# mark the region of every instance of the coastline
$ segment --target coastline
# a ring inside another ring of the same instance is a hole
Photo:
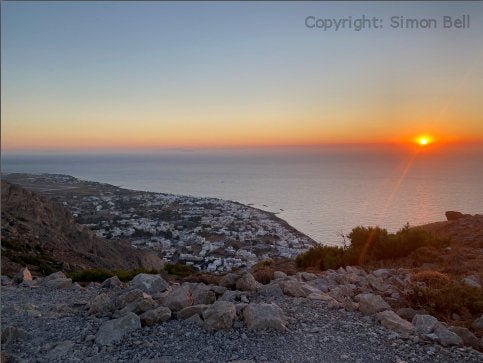
[[[266,211],[234,201],[208,197],[201,197],[151,192],[127,189],[109,184],[78,179],[69,175],[38,173],[2,173],[2,178],[46,197],[70,210],[77,222],[86,226],[95,232],[99,237],[116,240],[129,240],[134,247],[154,250],[167,262],[180,262],[192,265],[201,271],[218,272],[225,272],[235,268],[250,267],[264,260],[275,258],[292,258],[318,243],[292,226],[274,213]]]

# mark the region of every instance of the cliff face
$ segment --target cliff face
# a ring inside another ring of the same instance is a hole
[[[85,227],[77,224],[69,211],[63,207],[16,185],[11,184],[2,180],[1,185],[1,214],[2,274],[9,274],[16,273],[21,266],[28,265],[36,274],[44,274],[61,269],[68,271],[73,270],[98,268],[113,269],[160,268],[161,260],[151,253],[135,249],[128,242],[112,241],[107,241],[98,237],[91,231]]]

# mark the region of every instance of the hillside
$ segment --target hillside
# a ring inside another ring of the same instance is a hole
[[[76,223],[71,213],[63,207],[31,192],[21,187],[2,180],[1,186],[2,190],[1,236],[2,250],[2,275],[10,275],[18,272],[20,267],[29,266],[34,274],[40,275],[45,274],[58,270],[72,270],[98,268],[116,269],[153,268],[160,267],[161,260],[153,254],[133,248],[128,242],[116,241],[107,241],[98,237],[87,228]]]

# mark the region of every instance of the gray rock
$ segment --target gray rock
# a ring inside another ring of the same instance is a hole
[[[274,304],[268,304],[264,303],[260,304],[250,303],[243,311],[243,317],[248,329],[254,330],[267,329],[282,330],[286,330],[286,322],[287,320],[281,308]]]
[[[137,275],[131,280],[130,284],[133,286],[138,288],[147,293],[152,294],[159,292],[164,292],[169,288],[169,284],[158,274],[146,274],[142,273]]]
[[[141,328],[141,324],[140,319],[136,314],[132,313],[127,313],[126,315],[120,318],[108,321],[102,324],[97,333],[95,341],[99,345],[111,345],[120,342],[124,335],[134,331],[137,329]]]
[[[156,308],[151,310],[146,311],[140,315],[140,318],[142,325],[146,325],[149,326],[157,323],[166,321],[170,319],[172,314],[171,310],[169,308],[162,306],[160,306]]]
[[[236,316],[236,309],[234,304],[230,302],[226,301],[217,301],[202,313],[205,325],[208,330],[227,330],[231,328],[234,320]]]
[[[307,283],[307,284],[316,288],[323,292],[327,292],[330,291],[328,290],[337,286],[337,284],[325,278],[317,278],[319,279],[312,280],[308,282]]]
[[[235,285],[237,290],[244,291],[256,291],[257,289],[257,282],[251,273],[244,273],[243,275],[236,280],[236,284]]]
[[[121,287],[122,285],[122,283],[116,275],[105,280],[101,285],[102,288],[110,288]]]
[[[450,331],[458,335],[462,340],[464,345],[469,346],[470,346],[475,349],[478,349],[480,343],[477,337],[469,330],[466,328],[453,326],[448,328]]]
[[[216,300],[216,294],[211,287],[202,283],[198,283],[200,284],[192,284],[191,287],[191,291],[194,305],[205,304],[211,304],[215,302]]]
[[[426,314],[426,312],[422,310],[417,310],[410,308],[399,308],[396,313],[401,317],[404,319],[405,319],[411,323],[415,315],[421,315]]]
[[[178,311],[176,315],[178,319],[180,319],[184,320],[189,318],[194,315],[202,315],[202,314],[205,310],[209,308],[209,305],[205,304],[197,304],[199,305],[194,305],[186,307]]]
[[[287,281],[282,281],[278,282],[284,294],[289,296],[296,297],[306,297],[306,293],[302,287],[301,283],[297,281],[285,280]]]
[[[415,328],[413,324],[401,318],[401,317],[391,310],[385,310],[387,311],[380,312],[376,314],[376,320],[380,321],[381,325],[387,328],[400,334],[404,337],[407,337],[414,332]]]
[[[146,298],[150,296],[142,291],[143,290],[138,289],[134,289],[126,292],[122,292],[116,297],[115,302],[115,306],[117,309],[121,309],[130,303],[141,298]]]
[[[419,334],[428,334],[432,333],[438,321],[435,317],[432,316],[427,314],[423,314],[423,315],[418,314],[416,315],[415,315],[412,321],[413,325],[415,326],[416,330]]]
[[[381,296],[368,293],[363,294],[356,295],[356,299],[359,303],[359,309],[363,314],[370,315],[386,310],[390,310],[392,308],[387,303]]]
[[[150,310],[152,310],[158,307],[158,303],[149,296],[144,296],[134,301],[129,303],[115,314],[117,316],[123,316],[129,313],[141,314]]]
[[[102,293],[94,297],[87,305],[88,311],[88,315],[109,316],[115,309],[114,303],[107,293]]]
[[[307,272],[301,272],[300,275],[302,281],[311,281],[316,279],[319,277],[316,274]]]
[[[168,293],[168,294],[163,300],[163,305],[169,308],[173,311],[178,311],[184,308],[193,304],[193,297],[189,286],[185,285],[177,288]]]
[[[47,281],[59,279],[64,279],[68,277],[62,272],[60,271],[57,272],[53,273],[47,276],[43,279],[43,282],[47,282]]]
[[[260,288],[259,293],[262,296],[270,298],[283,296],[284,294],[282,290],[278,284],[267,284],[269,285],[264,285]]]
[[[44,280],[41,284],[47,288],[56,289],[61,289],[70,288],[72,284],[72,279],[68,278],[58,278],[56,279]]]
[[[438,337],[438,341],[444,346],[455,345],[461,345],[463,344],[463,340],[455,333],[446,328],[444,325],[438,322],[435,326],[434,329],[434,334]]]
[[[281,271],[275,271],[274,274],[274,279],[283,279],[287,277],[287,274]]]

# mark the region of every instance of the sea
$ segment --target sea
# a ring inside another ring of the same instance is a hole
[[[321,244],[339,245],[354,226],[380,226],[393,233],[408,223],[412,226],[445,220],[445,211],[453,210],[474,214],[483,214],[483,148],[479,144],[448,146],[398,147],[391,145],[328,145],[313,147],[289,147],[255,148],[132,150],[74,152],[2,152],[2,173],[18,172],[67,174],[83,179],[107,183],[131,189],[203,197],[212,197],[235,201],[274,213],[300,231]]]

